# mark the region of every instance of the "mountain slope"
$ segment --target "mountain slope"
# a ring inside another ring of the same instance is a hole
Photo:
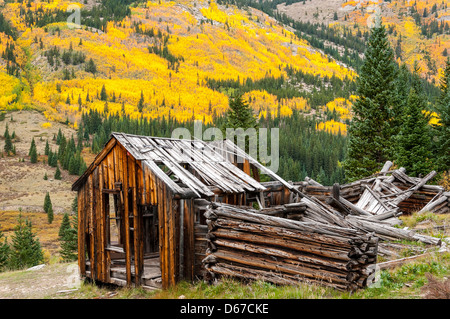
[[[337,80],[341,89],[355,77],[355,72],[341,63],[334,61],[265,14],[250,8],[246,10],[227,5],[218,5],[213,1],[159,1],[137,2],[130,5],[130,14],[123,17],[116,13],[117,19],[103,19],[99,25],[87,18],[95,15],[90,2],[81,12],[83,25],[81,29],[70,29],[65,21],[68,15],[65,11],[69,2],[56,0],[51,2],[5,3],[2,11],[5,18],[17,32],[17,40],[3,39],[2,44],[14,42],[15,62],[2,58],[0,80],[10,83],[2,107],[20,107],[28,105],[42,109],[47,119],[79,123],[81,112],[92,109],[109,113],[122,112],[133,117],[173,117],[182,122],[194,118],[209,122],[217,115],[222,114],[228,107],[228,94],[234,91],[229,83],[250,84],[248,91],[253,98],[251,103],[260,114],[276,115],[279,109],[282,115],[289,115],[295,107],[309,112],[308,105],[314,90],[320,90],[331,86],[328,82]],[[4,74],[8,63],[19,66],[19,71],[9,77]],[[18,85],[23,89],[15,100],[11,96]],[[20,79],[20,84],[13,84]],[[268,94],[273,96],[266,100]]]

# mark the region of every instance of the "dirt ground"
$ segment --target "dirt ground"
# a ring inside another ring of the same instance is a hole
[[[343,1],[341,0],[329,0],[325,1],[321,0],[307,0],[304,2],[298,2],[287,6],[284,4],[280,4],[277,8],[280,13],[284,13],[294,19],[305,22],[317,23],[321,23],[328,24],[334,22],[333,18],[336,11],[339,20],[343,19],[346,13],[353,11],[354,7],[350,6],[342,7]]]
[[[0,273],[0,299],[32,299],[55,298],[63,298],[67,293],[71,293],[66,290],[76,289],[78,275],[78,267],[76,263],[63,263],[59,264],[47,265],[40,269]]]
[[[0,157],[0,210],[6,211],[17,210],[38,212],[43,210],[43,203],[46,192],[50,192],[54,213],[61,213],[70,209],[75,193],[71,191],[71,186],[78,176],[70,176],[66,171],[62,170],[62,180],[53,179],[56,169],[43,163],[46,142],[48,138],[51,150],[58,151],[58,146],[53,138],[60,128],[65,136],[69,137],[76,134],[74,130],[62,124],[52,122],[50,128],[45,128],[42,124],[47,123],[45,117],[37,111],[19,111],[7,113],[5,120],[0,122],[0,153],[2,152],[5,142],[3,136],[7,124],[10,135],[14,132],[17,137],[13,142],[16,148],[16,155],[7,157]],[[39,157],[39,162],[34,164],[30,162],[28,154],[31,142],[34,137]],[[46,173],[49,180],[43,180]],[[24,162],[19,161],[24,158]]]

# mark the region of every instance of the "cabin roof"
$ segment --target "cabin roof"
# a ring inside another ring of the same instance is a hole
[[[177,139],[136,135],[120,133],[112,133],[110,141],[106,144],[105,149],[113,139],[120,144],[137,160],[141,161],[145,168],[150,170],[170,188],[174,194],[191,197],[214,196],[212,188],[215,187],[226,193],[237,193],[257,191],[262,191],[266,189],[263,185],[237,167],[228,159],[228,155],[236,156],[247,160],[258,168],[264,173],[281,182],[290,188],[294,187],[256,161],[228,140],[217,142],[207,142],[200,140]],[[86,171],[72,186],[72,190],[78,190],[89,175],[107,154],[109,152],[101,151]]]

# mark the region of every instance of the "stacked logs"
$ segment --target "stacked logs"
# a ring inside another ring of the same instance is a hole
[[[257,213],[250,209],[219,203],[211,203],[205,215],[207,219],[208,230],[207,239],[208,244],[207,255],[203,262],[205,268],[212,279],[218,276],[229,276],[249,280],[261,280],[277,284],[296,284],[303,282],[322,284],[341,290],[353,290],[365,287],[373,281],[378,245],[378,238],[372,234],[366,234],[354,229],[311,221],[305,222]]]

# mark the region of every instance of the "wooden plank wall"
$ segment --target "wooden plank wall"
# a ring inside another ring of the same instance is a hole
[[[126,261],[126,281],[128,286],[140,284],[139,280],[133,280],[132,268],[138,279],[143,272],[144,255],[143,220],[142,211],[138,205],[157,205],[160,261],[163,289],[173,285],[181,279],[194,280],[194,205],[192,199],[179,200],[175,199],[169,188],[153,174],[151,170],[139,161],[135,160],[122,145],[116,143],[92,172],[78,191],[78,223],[79,235],[78,242],[80,271],[83,276],[87,276],[96,281],[110,283],[110,272],[111,254],[107,247],[107,228],[106,209],[108,209],[109,195],[116,187],[117,183],[121,183],[122,189],[119,195],[123,207],[122,226],[120,230]],[[90,265],[90,273],[86,273],[86,261],[84,257],[87,252]]]

